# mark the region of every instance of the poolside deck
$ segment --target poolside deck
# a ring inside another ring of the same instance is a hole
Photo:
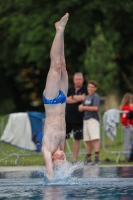
[[[19,171],[28,171],[41,170],[45,168],[45,166],[5,166],[7,167],[3,166],[0,166],[0,172],[4,172]],[[116,164],[112,165],[101,165],[97,167],[125,167],[123,166],[128,167],[133,167],[133,165],[125,164],[126,165],[122,164],[124,165],[120,164]],[[86,168],[88,166],[82,166]]]

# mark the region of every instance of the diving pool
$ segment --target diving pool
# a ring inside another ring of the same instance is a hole
[[[51,182],[47,181],[45,174],[45,168],[42,167],[38,170],[22,171],[0,172],[0,200],[12,199],[23,200],[79,200],[77,199],[84,200],[129,200],[133,199],[133,166],[121,166],[123,167],[115,166],[85,166],[81,164],[76,166],[71,166],[68,172],[61,170],[56,173],[55,179]]]

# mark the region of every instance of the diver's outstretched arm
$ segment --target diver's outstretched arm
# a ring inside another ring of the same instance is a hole
[[[47,174],[47,177],[50,181],[53,177],[53,168],[52,157],[52,153],[50,151],[49,152],[45,146],[42,146],[42,151],[45,162]]]

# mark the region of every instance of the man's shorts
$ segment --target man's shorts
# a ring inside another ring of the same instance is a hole
[[[79,140],[83,139],[83,124],[78,124],[70,123],[66,123],[66,139],[70,138],[70,135],[73,130],[74,138],[75,140]]]
[[[95,119],[93,118],[89,118],[91,119],[85,120],[83,122],[83,137],[84,141],[90,141],[98,139],[100,139],[100,126],[99,122]]]

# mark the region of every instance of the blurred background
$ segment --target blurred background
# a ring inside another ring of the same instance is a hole
[[[70,15],[69,22],[67,25],[65,32],[65,54],[68,74],[69,76],[69,85],[73,85],[73,74],[80,71],[84,74],[85,80],[85,85],[91,79],[95,79],[98,83],[98,93],[104,100],[104,109],[117,108],[122,97],[125,92],[129,92],[133,93],[133,1],[129,0],[120,1],[122,0],[72,0],[68,1],[64,0],[30,0],[26,1],[14,0],[5,0],[0,2],[0,76],[0,115],[7,114],[13,112],[22,112],[34,110],[43,112],[44,110],[43,104],[41,98],[50,64],[50,59],[49,54],[51,46],[55,33],[54,23],[60,19],[67,11]]]

